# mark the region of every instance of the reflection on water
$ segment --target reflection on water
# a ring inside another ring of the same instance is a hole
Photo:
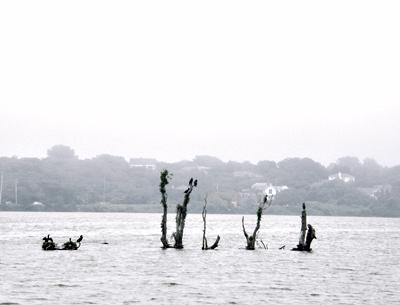
[[[185,240],[185,250],[162,250],[160,240],[160,214],[33,213],[2,213],[0,215],[0,269],[2,277],[0,283],[0,304],[132,304],[143,303],[166,304],[390,304],[398,304],[400,297],[399,291],[400,270],[399,265],[400,231],[400,220],[383,218],[309,217],[308,221],[315,226],[318,239],[313,242],[314,253],[292,252],[288,250],[297,243],[300,217],[266,215],[263,219],[260,236],[268,244],[269,250],[245,251],[245,241],[241,229],[241,215],[208,215],[208,237],[212,241],[218,233],[222,237],[218,251],[201,251],[202,225],[201,215],[189,215],[186,223]],[[78,251],[60,251],[46,252],[41,250],[41,238],[50,233],[56,242],[61,242],[84,235],[82,246]],[[246,223],[249,228],[255,221],[255,216],[247,216]],[[173,232],[174,217],[171,213],[169,233]],[[277,249],[286,244],[286,250]]]

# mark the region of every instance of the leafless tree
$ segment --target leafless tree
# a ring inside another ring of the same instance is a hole
[[[204,205],[202,213],[203,223],[203,235],[202,246],[202,250],[212,250],[218,247],[218,244],[220,240],[220,236],[218,234],[215,241],[211,247],[208,247],[208,245],[206,235],[206,225],[207,207],[207,195],[204,199]]]
[[[174,244],[173,248],[179,249],[183,249],[183,235],[187,213],[187,206],[190,201],[190,196],[193,188],[197,186],[197,180],[193,181],[193,177],[189,180],[188,187],[184,193],[184,199],[182,204],[177,204],[176,219],[176,231],[172,235],[174,239]],[[166,186],[169,182],[169,180],[172,176],[167,170],[163,170],[160,175],[160,182],[161,204],[163,208],[163,214],[161,224],[161,230],[162,232],[161,241],[164,249],[173,247],[169,243],[167,237],[167,197]]]
[[[248,235],[245,228],[244,221],[244,215],[242,218],[242,226],[244,235],[246,238],[247,245],[246,248],[248,250],[254,250],[255,248],[256,241],[257,237],[257,233],[260,228],[261,220],[264,209],[268,208],[271,204],[272,202],[272,198],[267,195],[265,195],[259,205],[257,211],[257,223],[252,235]],[[265,245],[264,248],[266,248]]]

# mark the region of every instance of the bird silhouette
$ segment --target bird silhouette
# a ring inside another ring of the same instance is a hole
[[[303,210],[307,209],[306,208],[305,203],[303,203],[302,207],[303,205]]]
[[[192,186],[193,180],[193,179],[192,177],[189,181],[189,185]]]
[[[46,242],[51,242],[49,241],[53,242],[53,240],[50,236],[49,234],[42,239]]]
[[[197,178],[194,182],[194,187],[197,187]]]
[[[79,243],[82,241],[83,237],[81,234],[80,236],[77,240],[76,242]]]

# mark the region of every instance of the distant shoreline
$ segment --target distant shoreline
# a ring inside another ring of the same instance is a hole
[[[154,211],[147,211],[149,212],[141,211],[82,211],[40,211],[18,210],[0,210],[0,217],[2,213],[66,213],[75,214],[79,213],[108,214],[157,214],[161,215],[162,211],[158,212]],[[317,217],[336,217],[343,218],[341,217],[350,218],[354,217],[361,218],[392,218],[390,219],[400,218],[400,217],[396,216],[391,216],[369,215],[335,215],[315,214],[308,212],[308,216]],[[214,212],[210,212],[207,214],[216,215],[249,216],[255,216],[255,214],[247,213],[228,213]],[[294,214],[286,214],[268,213],[263,215],[263,218],[267,218],[270,216],[291,216],[295,217],[300,215]],[[190,212],[189,210],[189,215],[201,215],[201,212]],[[172,211],[167,214],[175,217],[175,211]]]

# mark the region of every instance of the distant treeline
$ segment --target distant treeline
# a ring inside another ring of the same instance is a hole
[[[254,213],[265,185],[277,192],[269,213],[282,214],[299,214],[301,202],[307,202],[310,214],[330,215],[381,216],[400,216],[400,166],[384,167],[372,159],[360,160],[355,157],[343,157],[327,167],[308,158],[289,158],[279,162],[269,161],[261,161],[256,164],[248,162],[224,162],[212,156],[197,156],[191,161],[182,161],[174,163],[166,163],[151,159],[136,158],[128,161],[122,157],[107,155],[100,155],[91,159],[79,159],[71,148],[61,145],[57,145],[48,150],[47,158],[0,158],[0,171],[3,175],[3,183],[0,210],[49,211],[120,211],[161,212],[158,188],[160,171],[165,168],[173,174],[168,190],[170,204],[178,203],[186,186],[188,178],[195,177],[199,180],[199,186],[193,194],[190,209],[194,212],[201,212],[204,195],[208,194],[208,212],[221,213]]]

